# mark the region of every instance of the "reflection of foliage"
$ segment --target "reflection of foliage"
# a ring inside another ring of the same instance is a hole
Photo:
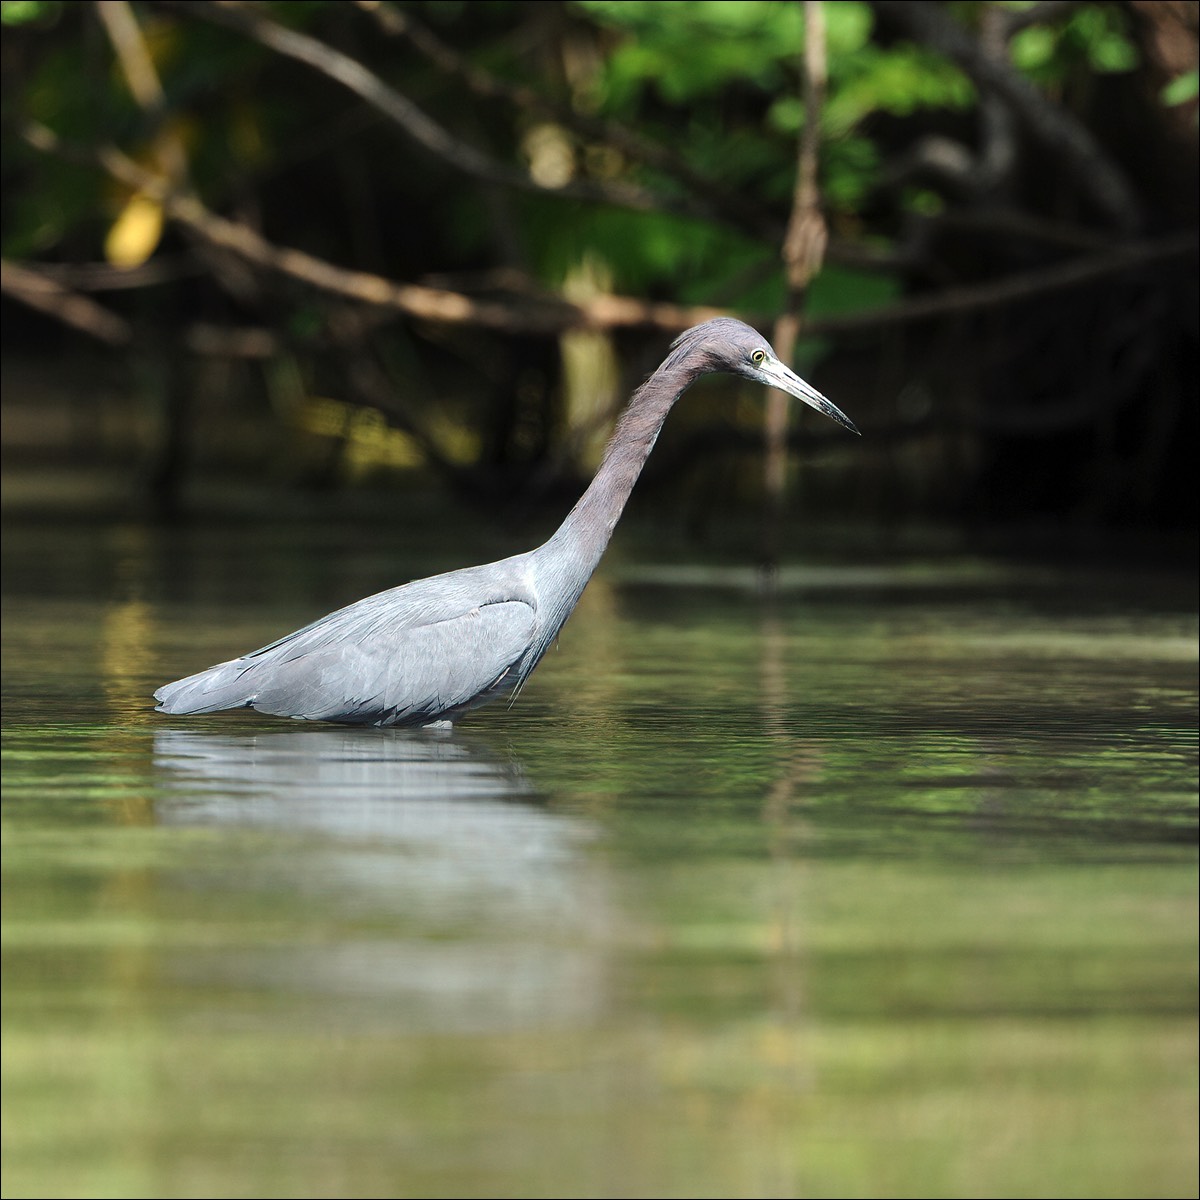
[[[790,302],[781,245],[795,190],[806,7],[788,3],[576,0],[565,4],[109,4],[5,3],[4,292],[109,343],[161,341],[164,324],[204,356],[292,355],[313,389],[374,354],[381,322],[396,313],[434,324],[461,364],[459,416],[483,456],[521,478],[533,457],[586,442],[544,343],[571,326],[681,328],[706,305],[768,319]],[[1091,455],[1100,425],[1159,387],[1165,425],[1134,467],[1159,493],[1147,509],[1171,510],[1169,447],[1186,442],[1171,396],[1190,392],[1196,348],[1177,323],[1150,318],[1129,339],[1127,314],[1143,306],[1183,314],[1195,241],[1195,28],[1173,22],[1176,6],[869,3],[825,4],[819,194],[830,237],[825,269],[805,298],[809,333],[853,363],[878,350],[878,330],[915,330],[880,389],[885,398],[913,387],[933,397],[934,428],[897,425],[889,403],[866,424],[903,441],[987,430],[997,395],[1031,397],[1037,412],[1002,412],[1023,439],[1039,435],[1047,413]],[[1055,346],[1111,345],[1124,363],[1178,363],[1167,386],[1111,365],[1076,395],[1058,379],[1083,375],[1047,362],[1042,305],[1067,319]],[[374,385],[344,384],[346,402],[383,408],[425,458],[464,482],[462,462],[420,421],[421,398],[398,402],[382,362]],[[445,371],[424,327],[409,329],[401,358]],[[1095,281],[1112,293],[1124,328],[1110,335],[1082,284]],[[983,310],[998,316],[952,334],[962,359],[941,355],[939,317],[970,322]],[[1001,382],[972,338],[999,339],[1014,370]],[[567,288],[584,265],[618,295]],[[1094,490],[1115,513],[1131,506],[1107,477]],[[173,458],[157,474],[170,482],[178,470]],[[456,331],[492,329],[482,340]]]

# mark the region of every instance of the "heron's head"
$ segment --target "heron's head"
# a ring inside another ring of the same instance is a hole
[[[791,395],[857,434],[859,432],[853,422],[825,397],[796,374],[780,360],[767,340],[750,326],[734,318],[720,317],[686,330],[672,345],[669,362],[689,362],[698,374],[706,372],[724,372],[734,374]]]

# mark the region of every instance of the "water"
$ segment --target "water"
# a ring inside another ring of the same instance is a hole
[[[138,527],[9,526],[4,537],[4,1194],[32,1196],[855,1196],[1189,1195],[1197,1190],[1197,621],[1194,577],[959,561],[787,568],[771,601],[740,568],[636,567],[616,554],[515,706],[483,709],[451,736],[299,725],[246,714],[164,719],[146,701],[155,685],[261,643],[339,604],[402,578],[489,557],[483,546],[443,550],[435,533],[404,562],[387,556],[385,535],[306,526],[157,534]]]

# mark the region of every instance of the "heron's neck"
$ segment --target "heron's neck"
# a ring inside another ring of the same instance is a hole
[[[637,390],[620,416],[605,450],[600,467],[590,485],[547,545],[554,545],[560,550],[573,552],[577,566],[585,567],[589,576],[600,559],[671,408],[694,377],[694,372],[662,366]]]

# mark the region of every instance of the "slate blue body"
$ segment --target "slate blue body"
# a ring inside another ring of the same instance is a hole
[[[154,694],[162,713],[205,713],[244,707],[292,718],[387,726],[450,723],[469,710],[516,689],[525,681],[567,620],[600,559],[669,410],[685,389],[701,374],[722,370],[786,391],[857,433],[849,419],[779,361],[764,338],[739,320],[719,318],[690,329],[676,340],[666,360],[635,393],[621,416],[594,480],[555,534],[539,548],[499,561],[418,580],[365,598],[253,652],[162,687]]]

